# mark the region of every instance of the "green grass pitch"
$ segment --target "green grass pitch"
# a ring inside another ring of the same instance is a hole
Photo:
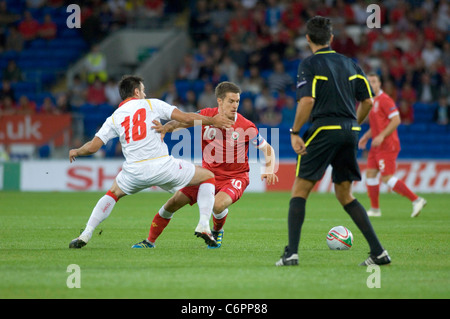
[[[179,211],[159,239],[155,249],[131,250],[131,245],[146,238],[153,216],[171,194],[165,193],[141,193],[121,199],[108,219],[100,225],[101,235],[95,234],[87,246],[79,250],[68,249],[68,245],[84,226],[95,204],[103,193],[42,193],[0,192],[0,299],[16,298],[35,299],[71,298],[222,299],[297,299],[348,298],[445,299],[450,298],[449,210],[450,202],[448,194],[424,194],[429,203],[418,218],[410,218],[411,204],[404,198],[394,194],[382,194],[380,200],[384,217],[371,219],[381,241],[392,257],[392,265],[380,268],[379,277],[380,288],[369,288],[367,284],[370,274],[366,268],[357,265],[367,257],[368,246],[362,235],[338,203],[333,194],[312,194],[307,203],[307,213],[301,237],[298,267],[274,267],[287,242],[287,212],[290,195],[286,193],[246,193],[240,201],[231,206],[225,229],[223,245],[220,249],[208,250],[203,241],[193,235],[198,219],[197,206],[188,206]],[[330,251],[326,244],[326,234],[330,228],[343,224],[354,233],[354,245],[349,251]],[[71,263],[80,266],[80,288],[68,288],[67,279],[72,273],[66,269]],[[368,205],[367,194],[354,194],[364,205]]]

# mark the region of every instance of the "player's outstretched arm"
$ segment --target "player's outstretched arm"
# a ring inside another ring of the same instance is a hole
[[[275,152],[272,146],[266,142],[260,149],[263,153],[264,154],[265,168],[265,173],[261,174],[261,180],[262,180],[266,179],[266,183],[269,185],[274,184],[278,182],[278,177],[275,173],[276,165],[276,159]]]
[[[71,149],[69,152],[69,158],[71,164],[78,156],[87,156],[91,155],[95,153],[104,145],[102,140],[98,137],[96,136],[90,141],[86,143],[81,147],[77,149]]]
[[[192,126],[201,124],[202,125],[213,125],[216,127],[223,129],[231,127],[235,122],[221,115],[217,115],[213,117],[204,116],[197,113],[193,113],[191,112],[187,113],[183,112],[176,108],[172,113],[171,117],[172,119],[187,125]],[[198,124],[196,123],[198,120]]]

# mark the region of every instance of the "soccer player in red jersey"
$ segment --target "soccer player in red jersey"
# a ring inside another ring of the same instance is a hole
[[[381,89],[381,80],[377,74],[372,73],[367,76],[375,95],[373,107],[369,114],[369,121],[370,129],[361,137],[358,147],[365,150],[369,138],[373,138],[367,161],[366,183],[371,204],[371,209],[367,212],[369,216],[381,216],[381,211],[379,205],[379,181],[377,176],[380,171],[382,182],[387,184],[394,192],[406,197],[412,202],[413,208],[411,217],[415,217],[419,215],[421,211],[426,204],[426,200],[418,196],[408,188],[405,183],[394,176],[396,169],[396,162],[400,149],[400,144],[397,129],[401,122],[399,112],[392,98]]]
[[[204,108],[198,112],[203,116],[214,116],[219,114],[236,122],[230,129],[222,129],[209,125],[202,126],[202,166],[215,174],[216,185],[215,190],[215,201],[213,209],[213,228],[212,233],[217,242],[217,246],[208,246],[208,248],[218,248],[222,245],[223,229],[228,213],[228,207],[240,198],[249,183],[249,171],[248,154],[249,144],[253,144],[257,148],[263,152],[266,165],[265,173],[261,174],[261,180],[266,179],[267,184],[277,183],[278,178],[275,172],[275,154],[273,149],[259,133],[255,125],[237,112],[239,104],[241,89],[232,82],[222,82],[214,89],[218,104],[217,108]],[[187,186],[179,190],[164,204],[154,218],[147,239],[133,246],[133,248],[153,248],[156,240],[167,225],[176,211],[188,204],[193,205],[197,200],[198,187]],[[160,131],[162,135],[180,128],[186,128],[190,126],[176,121],[171,121],[162,126],[159,122],[154,122],[156,131]]]

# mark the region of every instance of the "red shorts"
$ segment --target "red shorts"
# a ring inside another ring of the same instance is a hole
[[[242,195],[244,191],[247,187],[249,183],[248,175],[244,176],[238,176],[232,179],[227,179],[221,180],[216,177],[215,194],[219,192],[224,192],[230,196],[232,200],[232,203],[236,202]],[[188,186],[179,190],[190,199],[190,205],[194,205],[197,201],[197,196],[199,185],[193,186]]]
[[[367,164],[367,169],[374,169],[379,170],[382,176],[394,175],[396,170],[396,162],[399,152],[390,152],[374,151],[370,150],[368,155]]]

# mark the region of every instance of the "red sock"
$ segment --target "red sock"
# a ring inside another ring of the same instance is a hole
[[[213,218],[213,229],[216,231],[218,231],[222,229],[225,223],[226,219],[228,215],[228,213],[226,216],[221,219],[217,219],[214,215]]]
[[[147,238],[150,242],[155,243],[156,239],[158,238],[170,221],[172,219],[167,219],[162,217],[157,213],[154,218],[151,225],[148,238]]]
[[[408,198],[411,201],[413,201],[417,199],[418,197],[416,194],[411,191],[403,181],[399,180],[397,180],[397,181],[392,189],[397,193]]]
[[[371,208],[378,209],[379,209],[379,185],[367,185],[368,194],[371,204]]]

